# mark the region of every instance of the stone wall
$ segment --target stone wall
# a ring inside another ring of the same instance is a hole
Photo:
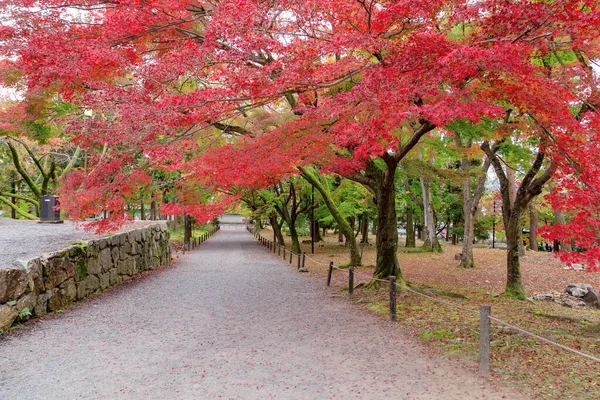
[[[24,321],[34,316],[40,316],[66,307],[74,302],[82,299],[97,291],[119,284],[144,271],[168,264],[171,259],[168,230],[165,223],[157,223],[147,227],[119,233],[112,236],[81,242],[56,252],[46,254],[22,263],[22,268],[0,269],[0,330],[5,330],[15,323]]]

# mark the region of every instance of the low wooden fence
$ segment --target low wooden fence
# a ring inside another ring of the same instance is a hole
[[[490,369],[491,341],[491,321],[509,328],[524,335],[532,337],[543,342],[600,363],[600,358],[588,354],[561,344],[554,341],[492,316],[490,305],[481,304],[478,310],[470,309],[414,290],[407,286],[398,284],[395,276],[390,276],[388,280],[373,278],[372,279],[389,285],[389,317],[391,321],[396,321],[397,312],[396,308],[397,294],[398,290],[405,290],[433,301],[465,312],[479,315],[479,376],[489,377]],[[251,227],[247,227],[248,231],[254,235],[260,243],[279,256],[283,255],[283,259],[287,261],[289,256],[289,263],[292,264],[293,258],[297,258],[297,268],[306,270],[306,261],[307,257],[305,253],[295,254],[290,251],[286,252],[286,248],[262,236]],[[348,296],[352,298],[354,290],[354,267],[342,268],[336,267],[332,260],[328,266],[326,285],[330,287],[333,272],[337,270],[348,274]],[[309,258],[313,262],[321,265],[325,264]]]

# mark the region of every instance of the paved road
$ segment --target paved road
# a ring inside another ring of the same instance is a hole
[[[243,399],[497,399],[503,396],[457,365],[427,356],[419,344],[391,324],[342,300],[330,298],[322,283],[300,274],[267,252],[246,232],[221,231],[197,250],[181,259],[173,267],[158,271],[84,302],[51,318],[44,319],[0,339],[0,399]],[[505,392],[506,398],[524,398],[513,392]]]

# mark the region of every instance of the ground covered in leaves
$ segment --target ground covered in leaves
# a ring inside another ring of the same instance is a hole
[[[399,260],[404,277],[417,289],[433,297],[477,312],[480,304],[491,304],[493,316],[541,336],[600,358],[600,310],[566,308],[550,302],[518,301],[501,295],[506,281],[505,251],[491,248],[475,248],[476,269],[459,269],[454,258],[461,248],[444,242],[442,254],[421,253],[399,248]],[[600,398],[600,365],[596,362],[521,334],[496,322],[492,322],[492,379],[500,382],[504,380],[518,383],[530,391],[534,397],[545,399],[565,399]],[[397,322],[437,350],[451,357],[463,358],[466,363],[477,363],[479,332],[478,315],[442,304],[412,293],[399,293],[398,298]],[[568,269],[549,253],[528,251],[522,259],[523,283],[528,296],[554,291],[562,292],[569,283],[588,283],[600,291],[600,274]],[[356,269],[355,282],[358,286],[351,301],[384,317],[389,318],[387,284],[378,289],[367,288],[362,284],[369,283],[375,261],[375,246],[367,245],[362,247],[364,267]],[[303,243],[303,249],[307,254],[307,265],[312,275],[325,281],[329,260],[339,267],[349,260],[345,247],[337,242],[337,235],[328,235],[324,241],[315,245],[315,254],[310,253],[310,243]],[[332,285],[340,297],[347,298],[348,272],[335,270]],[[268,229],[263,231],[264,236],[273,237]]]

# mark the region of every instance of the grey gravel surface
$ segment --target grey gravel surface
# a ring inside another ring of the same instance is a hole
[[[88,240],[101,236],[84,230],[82,225],[69,221],[59,224],[41,224],[36,221],[24,220],[16,220],[5,218],[0,218],[0,269],[14,266],[17,260],[27,260],[38,256],[46,252],[58,251],[77,241]],[[158,221],[137,221],[122,227],[126,230],[149,225]]]
[[[496,390],[475,376],[474,372],[451,361],[431,357],[420,345],[396,326],[341,299],[333,299],[322,282],[301,274],[265,250],[247,232],[221,231],[193,252],[176,261],[173,266],[153,272],[81,303],[53,317],[39,320],[0,338],[0,399],[349,399],[521,399],[525,397],[510,389]]]
[[[82,229],[77,227],[74,223],[67,221],[61,224],[41,224],[36,221],[20,220],[14,220],[6,218],[0,218],[0,268],[8,268],[18,259],[25,260],[33,258],[45,252],[57,251],[65,247],[74,242],[81,240],[87,240],[96,236],[94,234],[86,232]]]

